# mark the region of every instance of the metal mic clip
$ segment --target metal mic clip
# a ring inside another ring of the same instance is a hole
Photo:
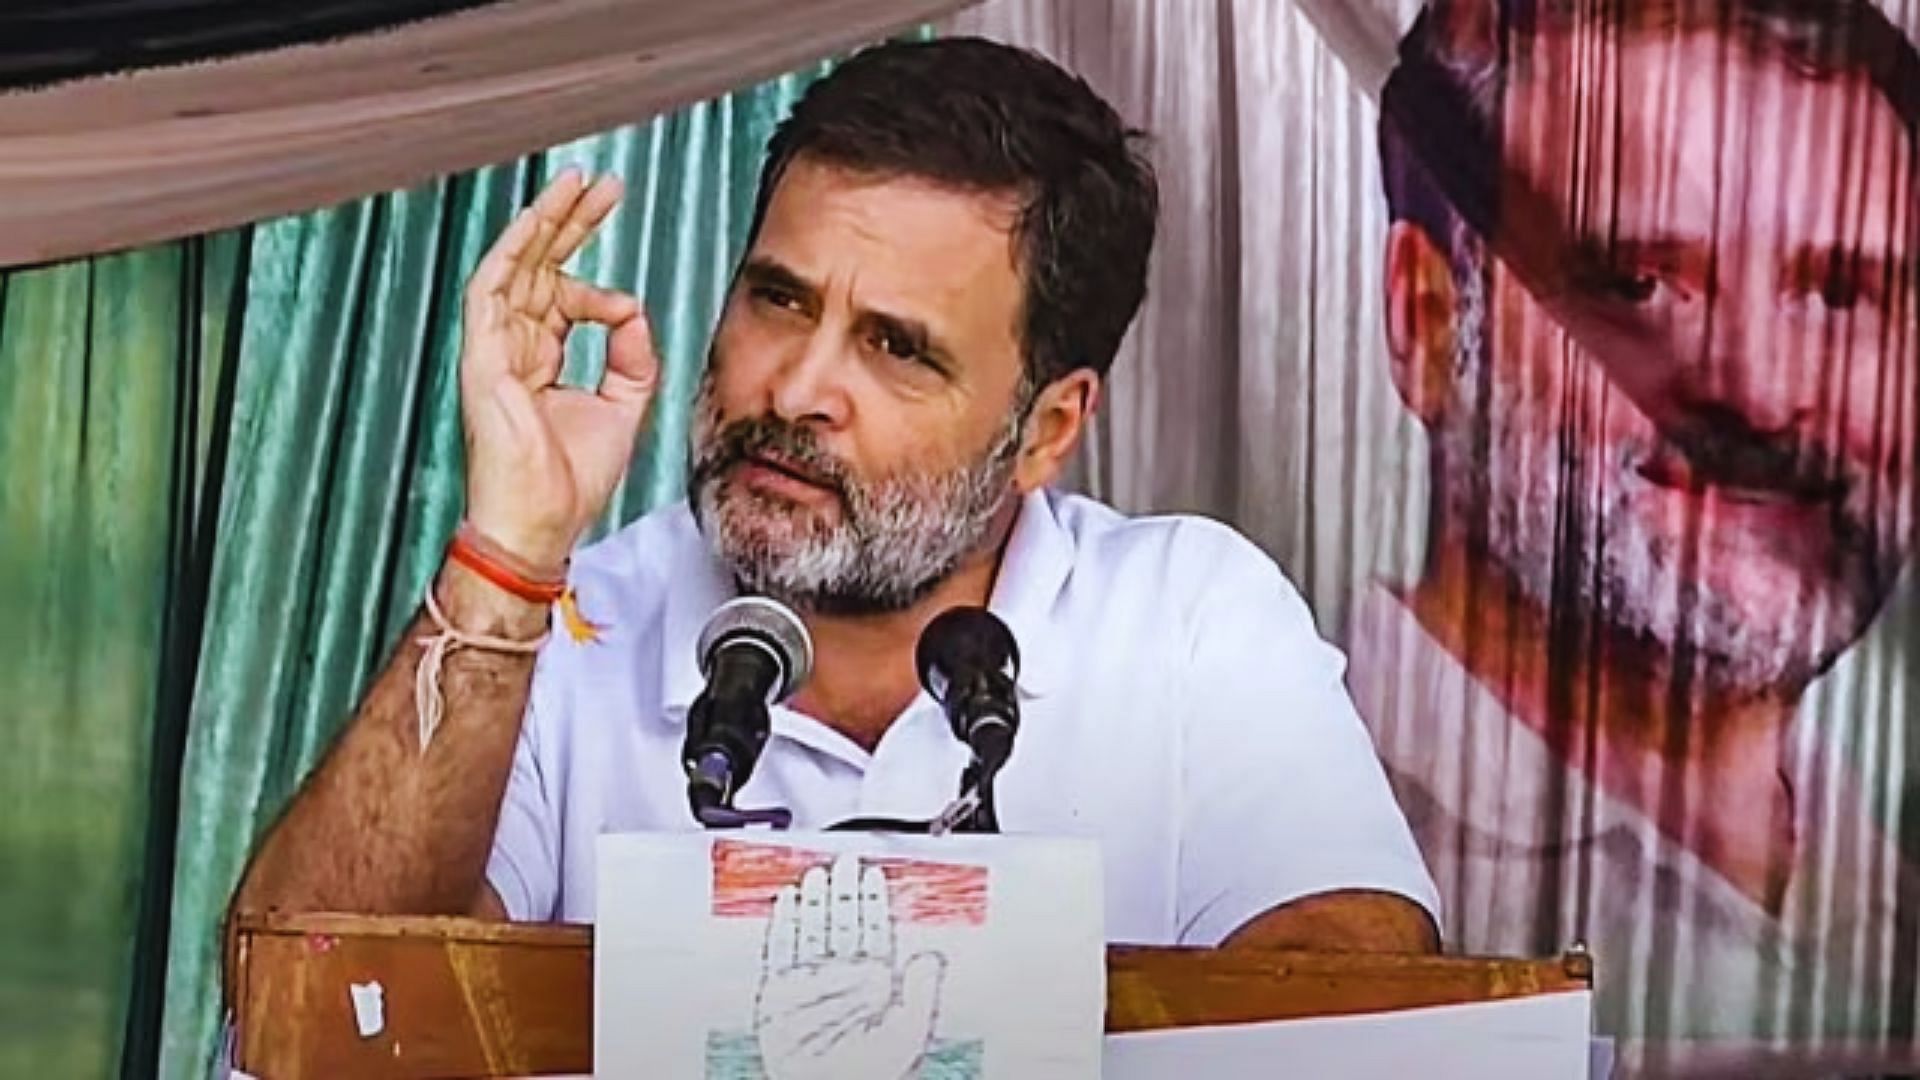
[[[733,765],[722,752],[709,752],[688,765],[689,797],[694,818],[705,828],[716,829],[765,825],[779,831],[790,827],[792,816],[790,809],[779,807],[754,810],[736,808],[731,805],[734,789]]]

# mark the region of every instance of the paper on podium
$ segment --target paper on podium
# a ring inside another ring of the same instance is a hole
[[[594,1059],[596,1075],[703,1078],[979,1077],[1092,1078],[1100,1075],[1105,986],[1102,880],[1097,846],[1088,841],[994,836],[908,836],[848,833],[608,834],[599,838],[596,906]]]
[[[1106,1040],[1104,1076],[1109,1080],[1156,1080],[1172,1076],[1202,1076],[1214,1080],[1267,1080],[1276,1075],[1371,1080],[1471,1077],[1475,1080],[1585,1080],[1588,1076],[1591,1029],[1591,993],[1572,991],[1496,1001],[1360,1015],[1114,1035]]]

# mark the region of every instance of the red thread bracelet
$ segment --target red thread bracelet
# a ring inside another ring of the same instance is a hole
[[[487,553],[468,535],[469,527],[463,526],[450,541],[448,557],[504,591],[531,602],[549,605],[558,602],[567,591],[566,581],[535,581]]]

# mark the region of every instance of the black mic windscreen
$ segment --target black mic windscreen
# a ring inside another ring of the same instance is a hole
[[[931,621],[921,634],[916,647],[916,669],[922,685],[936,701],[946,704],[946,687],[958,677],[974,673],[1000,672],[1010,680],[1017,679],[1019,663],[1017,644],[1009,628],[995,615],[982,607],[956,607],[946,611]]]
[[[774,702],[782,701],[800,688],[810,676],[814,658],[811,637],[801,619],[788,607],[767,597],[743,596],[729,601],[715,610],[703,628],[697,643],[697,657],[702,676],[712,679],[715,657],[729,643],[745,637],[777,658],[781,671],[780,684],[772,697]]]

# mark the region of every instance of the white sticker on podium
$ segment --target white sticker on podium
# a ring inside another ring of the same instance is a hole
[[[379,982],[375,981],[367,984],[351,983],[349,988],[358,1034],[363,1038],[370,1038],[379,1034],[384,1030],[384,1011],[383,988]]]
[[[1099,1077],[1105,994],[1103,912],[1099,850],[1087,841],[1006,837],[695,833],[610,835],[599,838],[595,965],[595,1072],[601,1076],[802,1080],[814,1077],[1073,1078]]]

